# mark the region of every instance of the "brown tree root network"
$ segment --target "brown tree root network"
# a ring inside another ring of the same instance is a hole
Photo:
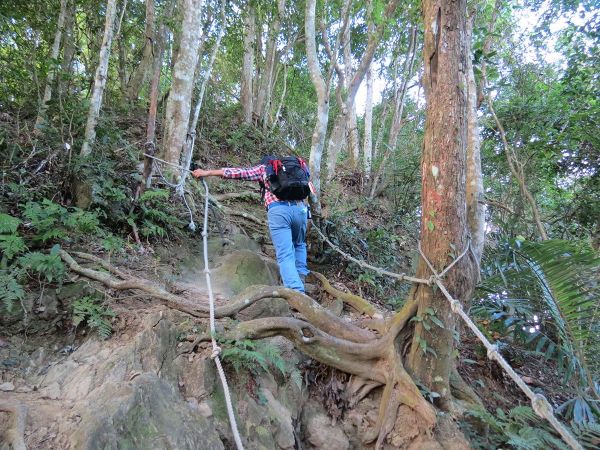
[[[261,318],[245,321],[224,332],[224,338],[232,340],[259,339],[283,335],[300,351],[316,360],[352,375],[352,379],[347,388],[351,404],[355,404],[365,397],[376,387],[384,386],[376,423],[364,436],[365,443],[375,442],[375,448],[380,448],[387,436],[394,428],[399,408],[404,405],[411,409],[419,419],[421,433],[430,434],[437,422],[435,408],[425,400],[414,381],[404,368],[401,352],[398,348],[398,336],[409,334],[408,324],[417,311],[417,301],[408,300],[403,309],[386,320],[376,319],[360,320],[354,323],[334,315],[311,298],[297,291],[281,287],[263,286],[252,286],[227,302],[217,302],[215,309],[215,318],[231,317],[261,299],[278,298],[286,300],[294,312],[294,317],[279,317]],[[95,255],[72,252],[78,259],[95,262],[108,272],[83,267],[66,251],[60,250],[60,256],[73,272],[117,290],[139,290],[160,301],[168,307],[178,310],[196,317],[207,317],[209,312],[208,300],[205,296],[192,299],[170,292],[152,281],[128,275]],[[353,307],[365,313],[380,314],[377,310],[366,307],[366,300],[345,295]],[[340,291],[333,289],[322,274],[316,276],[333,295],[339,295]],[[207,334],[199,337],[186,350],[191,352],[200,342],[209,340],[211,336]]]

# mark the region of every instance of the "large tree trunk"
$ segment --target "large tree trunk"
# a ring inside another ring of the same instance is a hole
[[[423,6],[425,30],[423,82],[427,100],[427,114],[423,149],[422,170],[422,199],[421,240],[423,254],[439,274],[468,244],[467,212],[465,191],[467,138],[467,61],[468,51],[465,40],[466,30],[466,0],[455,2],[448,0],[425,0]],[[418,302],[418,315],[421,319],[415,326],[408,362],[408,366],[413,375],[429,389],[439,394],[440,406],[447,407],[450,396],[449,380],[453,362],[455,319],[448,302],[439,290],[422,284],[417,286],[415,295]],[[466,301],[472,293],[475,275],[468,253],[444,276],[444,284],[453,297]],[[433,274],[422,257],[417,268],[417,278],[427,278]],[[443,323],[443,329],[428,319],[434,315]]]
[[[178,164],[186,137],[188,129],[190,115],[192,94],[194,83],[194,75],[198,59],[198,49],[200,44],[201,14],[203,0],[184,0],[183,20],[180,44],[173,70],[173,81],[166,108],[165,127],[163,149],[163,159],[173,164]]]
[[[194,110],[194,114],[190,124],[186,139],[184,155],[182,159],[182,167],[180,171],[180,183],[182,183],[184,178],[189,174],[188,169],[192,160],[194,143],[196,135],[196,129],[203,101],[206,86],[210,78],[215,60],[220,47],[220,44],[225,31],[226,24],[225,19],[225,0],[221,0],[221,6],[220,19],[221,25],[219,29],[216,41],[213,46],[207,67],[199,90],[198,97]]]
[[[249,5],[244,21],[244,50],[241,85],[240,99],[243,111],[244,123],[248,124],[252,124],[253,104],[254,55],[254,48],[256,41],[256,35],[255,14],[254,7]]]
[[[99,60],[95,75],[94,81],[84,136],[84,141],[81,150],[81,156],[88,156],[91,152],[91,143],[94,141],[96,133],[95,127],[96,127],[102,103],[103,95],[106,83],[110,53],[113,38],[115,17],[116,17],[116,0],[107,0],[107,5],[105,15],[105,27],[100,52]]]
[[[154,0],[146,0],[146,5],[145,40],[142,58],[138,66],[130,78],[127,88],[127,97],[130,102],[134,102],[138,99],[140,91],[145,82],[148,74],[152,67],[153,59],[153,43],[155,40],[155,24],[155,11]]]
[[[55,75],[60,66],[56,67],[54,61],[58,61],[63,31],[67,9],[67,4],[68,0],[61,0],[60,5],[60,10],[54,39],[50,55],[51,65],[52,66],[48,72],[44,93],[35,124],[35,130],[38,131],[44,126],[46,119],[46,114],[52,95],[52,91]]]

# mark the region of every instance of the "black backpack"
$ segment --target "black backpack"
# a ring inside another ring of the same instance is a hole
[[[266,175],[269,182],[271,192],[280,200],[303,200],[310,195],[309,179],[310,175],[307,164],[300,158],[296,157],[286,157],[278,158],[271,156],[267,156],[260,162],[266,166]],[[263,190],[263,198],[265,186],[261,183]]]

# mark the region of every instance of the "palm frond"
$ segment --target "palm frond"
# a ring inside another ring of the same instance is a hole
[[[585,404],[574,400],[561,409],[565,415],[582,422],[590,422],[597,415],[598,385],[600,381],[600,282],[600,257],[590,248],[575,242],[552,240],[541,242],[527,242],[518,240],[500,244],[483,265],[484,280],[479,289],[481,296],[472,309],[479,316],[485,315],[496,323],[501,322],[514,339],[525,343],[525,347],[545,356],[554,359],[566,382],[575,380],[579,398],[585,398],[590,408],[580,408]]]

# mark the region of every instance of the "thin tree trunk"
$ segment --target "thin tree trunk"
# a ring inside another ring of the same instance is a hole
[[[105,27],[100,52],[98,66],[96,70],[86,125],[84,136],[84,141],[80,152],[81,156],[88,156],[91,152],[91,145],[95,139],[96,131],[96,127],[102,103],[103,95],[106,83],[110,53],[114,30],[114,25],[116,14],[116,0],[107,0],[107,5],[105,19]]]
[[[152,68],[153,58],[153,44],[155,37],[155,9],[154,0],[146,0],[145,42],[143,50],[143,54],[140,63],[130,78],[127,88],[127,97],[130,102],[134,102],[138,99],[140,91],[146,80],[149,72]]]
[[[67,0],[67,12],[65,18],[63,37],[63,56],[61,68],[62,72],[67,76],[60,77],[59,82],[59,89],[60,95],[64,97],[71,83],[70,78],[73,67],[73,61],[76,49],[75,45],[74,26],[76,11],[75,2],[72,0]]]
[[[265,65],[263,73],[261,77],[255,107],[254,105],[255,114],[262,122],[263,129],[266,125],[267,112],[269,111],[273,85],[273,75],[278,62],[276,59],[277,53],[277,39],[279,35],[281,27],[281,19],[285,11],[285,0],[277,0],[277,11],[270,29],[266,49]]]
[[[423,82],[426,91],[427,109],[422,162],[422,211],[420,236],[424,255],[439,274],[468,244],[465,185],[466,179],[467,120],[467,78],[466,69],[468,50],[465,40],[466,28],[466,0],[424,0],[423,11],[425,28],[424,57],[425,72]],[[438,393],[440,406],[447,409],[450,398],[449,380],[453,362],[455,319],[448,302],[439,290],[434,290],[426,285],[417,285],[415,294],[418,304],[418,315],[423,320],[416,323],[411,347],[407,362],[412,374],[431,391]],[[453,297],[466,302],[473,291],[475,274],[467,253],[444,277],[444,284]],[[417,270],[417,278],[428,278],[432,272],[421,257]],[[429,319],[433,314],[443,324],[442,328]]]
[[[117,28],[115,32],[115,38],[118,44],[118,71],[120,84],[120,88],[123,98],[126,98],[128,80],[126,67],[127,63],[127,56],[128,50],[126,44],[123,43],[123,37],[120,32],[127,5],[127,0],[124,0],[122,9]]]
[[[156,33],[154,33],[153,46],[153,51],[152,74],[150,86],[149,101],[149,107],[147,120],[146,139],[145,150],[151,155],[155,155],[156,145],[156,124],[157,110],[159,94],[160,80],[163,63],[163,58],[165,50],[165,44],[167,37],[167,28],[165,24],[161,23]],[[142,178],[140,185],[140,195],[146,189],[150,188],[152,176],[153,162],[152,158],[144,158],[144,168]],[[172,14],[173,2],[170,9],[167,13],[165,19],[171,18]]]
[[[248,125],[252,123],[253,103],[254,53],[254,48],[256,41],[255,18],[254,6],[249,6],[244,22],[244,50],[240,99],[242,106],[244,121]]]
[[[390,100],[384,98],[383,103],[383,108],[380,114],[378,129],[376,139],[373,148],[372,154],[372,158],[375,159],[379,156],[379,149],[383,140],[384,134],[388,120]]]
[[[322,75],[317,58],[317,51],[315,33],[315,20],[316,0],[306,0],[305,9],[305,28],[307,61],[310,77],[315,89],[317,96],[317,117],[312,136],[310,157],[309,162],[312,180],[315,190],[315,195],[311,197],[311,204],[313,208],[313,213],[319,218],[321,211],[320,198],[321,180],[321,162],[329,113],[329,101],[328,97],[329,91],[328,87]]]
[[[127,54],[126,56],[127,51],[126,47],[123,43],[122,37],[117,37],[118,55],[118,74],[120,90],[124,98],[127,93],[127,72],[126,72]]]
[[[341,114],[346,115],[353,109],[357,91],[366,73],[372,62],[375,51],[380,41],[386,26],[397,7],[399,0],[390,0],[386,6],[382,20],[376,28],[374,33],[369,36],[367,46],[352,78],[349,82],[347,92]],[[335,166],[339,152],[339,145],[330,140],[330,144],[333,144],[333,148],[328,148],[328,179],[332,178],[335,172]],[[346,119],[342,123],[345,130]]]
[[[281,98],[273,118],[272,122],[273,128],[277,125],[285,99],[287,88],[287,77],[288,75],[287,64],[283,64],[283,84]]]
[[[370,181],[372,165],[372,159],[373,151],[372,147],[373,109],[373,68],[371,64],[366,75],[366,100],[364,122],[364,138],[363,145],[364,163],[365,185],[368,186]],[[367,4],[368,33],[371,34],[375,32],[375,25],[373,19],[373,0],[369,0]]]
[[[370,66],[366,76],[366,103],[365,107],[364,130],[363,152],[364,154],[364,169],[366,184],[368,187],[371,174],[372,160],[372,128],[373,106],[373,70]]]
[[[346,48],[350,46],[349,37],[349,21],[351,0],[344,0],[341,12],[342,26],[337,36],[335,47],[332,50],[328,42],[327,33],[324,23],[321,23],[321,30],[327,53],[338,78],[335,94],[336,99],[339,109],[339,113],[335,118],[332,130],[328,140],[327,149],[327,175],[326,179],[329,183],[334,177],[338,158],[347,142],[346,135],[348,118],[347,120],[348,112],[343,92],[347,91],[347,74],[350,72],[348,68],[343,69],[338,63],[338,57],[340,50],[344,53]]]
[[[386,167],[387,161],[395,150],[400,132],[402,127],[402,119],[408,83],[412,75],[413,68],[416,51],[416,42],[417,30],[414,26],[410,33],[410,41],[405,60],[403,71],[404,77],[400,89],[395,95],[394,110],[391,127],[386,150],[374,176],[369,196],[370,200],[374,198],[377,191],[378,185]]]
[[[528,189],[523,165],[519,160],[517,155],[513,148],[508,143],[504,129],[495,112],[491,95],[488,95],[488,105],[497,127],[502,141],[508,165],[511,172],[518,184],[521,192],[531,209],[534,223],[539,233],[541,240],[545,241],[549,239],[542,222],[537,203],[534,197]]]
[[[466,179],[467,218],[471,239],[471,247],[479,265],[483,253],[485,224],[484,209],[483,177],[481,168],[480,141],[477,114],[477,89],[472,61],[472,50],[466,59],[467,83],[468,94],[467,99],[467,156]],[[467,21],[467,43],[471,48],[474,14]]]
[[[480,67],[481,73],[477,87],[477,108],[479,109],[485,98],[485,92],[484,94],[485,87],[487,68],[486,57],[489,53],[493,42],[493,32],[501,4],[501,0],[496,0],[491,18],[488,24],[487,34],[483,44],[482,53],[483,56]]]
[[[357,168],[359,164],[359,156],[360,152],[358,131],[357,127],[356,106],[355,102],[353,100],[352,105],[348,110],[346,129],[347,127],[347,144],[350,166],[353,169]],[[345,31],[344,46],[344,62],[346,73],[346,80],[350,80],[352,75],[352,67],[351,40],[350,27],[348,26]],[[374,33],[376,29],[372,28],[369,32]]]
[[[348,139],[348,152],[351,157],[351,168],[356,169],[359,165],[360,150],[359,139],[359,135],[357,122],[356,107],[356,103],[353,103],[349,113],[347,128],[348,126],[348,131],[347,135]]]
[[[194,74],[198,59],[198,48],[200,44],[199,32],[202,25],[201,21],[203,0],[184,0],[183,20],[180,44],[173,70],[173,81],[166,107],[165,127],[163,149],[163,159],[172,164],[179,164],[179,161],[188,130],[191,106],[191,100],[194,84]]]
[[[55,62],[58,61],[62,37],[67,9],[67,0],[61,0],[58,21],[50,56],[51,63],[51,67],[48,73],[44,93],[36,120],[35,125],[35,130],[40,132],[46,121],[46,115],[49,103],[52,97],[52,89],[56,72],[58,70],[60,70],[60,66],[57,67]]]

